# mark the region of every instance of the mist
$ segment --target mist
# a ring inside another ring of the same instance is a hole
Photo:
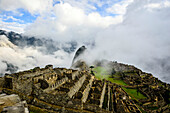
[[[65,67],[69,68],[71,64],[71,62],[70,57],[71,57],[73,53],[68,53],[66,52],[62,49],[56,51],[51,54],[47,53],[46,50],[45,46],[35,47],[31,46],[19,47],[10,42],[6,36],[4,35],[0,35],[0,73],[2,74],[1,76],[6,73],[10,73],[12,72],[8,70],[10,64],[18,69],[13,72],[18,71],[22,71],[26,70],[31,69],[38,66],[42,68],[49,64],[55,65],[53,66],[55,67]],[[67,45],[68,47],[68,44],[64,44]],[[49,49],[48,51],[50,51]]]
[[[169,54],[170,46],[170,8],[163,5],[162,5],[158,8],[147,7],[150,4],[154,2],[150,1],[150,2],[146,1],[137,0],[128,6],[127,12],[124,16],[124,20],[121,24],[113,25],[112,25],[103,31],[99,33],[98,33],[95,39],[95,47],[92,52],[94,55],[102,57],[106,59],[113,60],[134,65],[144,71],[152,73],[154,76],[166,82],[170,82],[170,74],[169,76],[170,70],[170,52]]]
[[[40,20],[49,23],[47,28],[52,28],[52,25],[56,30],[58,32],[53,32],[46,29],[45,31],[49,31],[48,33],[44,32],[46,37],[48,34],[53,34],[52,39],[55,40],[64,42],[70,40],[76,40],[80,46],[85,45],[89,50],[88,54],[85,59],[90,62],[96,59],[105,59],[113,61],[116,61],[128,64],[134,65],[144,71],[151,73],[156,77],[166,82],[170,82],[169,70],[170,68],[170,52],[169,54],[170,46],[170,6],[170,1],[166,0],[161,2],[158,0],[135,0],[128,6],[126,12],[123,16],[123,21],[120,16],[108,17],[111,19],[109,24],[104,24],[107,20],[99,15],[100,19],[93,13],[86,16],[82,10],[78,8],[76,10],[71,6],[68,7],[74,12],[72,16],[76,14],[80,14],[80,17],[76,16],[72,18],[66,13],[56,13],[56,16],[60,18],[54,22],[56,26],[54,26],[46,20]],[[46,28],[46,25],[40,26],[37,25],[38,20],[32,25],[37,27],[30,27],[33,29],[26,30],[26,34],[33,33],[38,34],[36,33],[40,30],[42,34],[42,30],[39,28]],[[61,8],[58,12],[62,10],[66,10],[64,7],[69,4],[65,4],[63,7],[60,3],[60,6],[56,6],[56,8],[60,7]],[[56,29],[64,25],[65,27],[61,31]],[[61,19],[68,16],[67,20],[63,20]],[[92,16],[94,20],[88,19]],[[87,45],[88,41],[91,44]],[[101,21],[95,21],[99,19]],[[93,24],[90,24],[92,20]]]
[[[37,66],[43,67],[47,64],[53,64],[55,67],[60,66],[70,67],[72,60],[77,49],[83,45],[85,45],[88,51],[84,57],[87,62],[91,62],[97,59],[97,60],[106,59],[112,61],[116,61],[127,64],[131,64],[144,71],[151,73],[163,81],[170,83],[170,52],[169,54],[170,46],[170,0],[127,0],[117,4],[110,8],[106,10],[112,12],[118,11],[122,13],[112,16],[108,15],[104,16],[98,12],[90,9],[90,6],[84,3],[80,4],[80,2],[73,0],[69,2],[66,1],[65,3],[56,4],[50,6],[50,10],[41,11],[40,16],[32,23],[28,25],[24,28],[24,35],[30,36],[34,36],[43,40],[42,38],[51,39],[64,45],[69,46],[65,43],[73,41],[77,42],[77,48],[74,52],[68,53],[62,50],[57,51],[52,54],[48,54],[43,52],[38,48],[28,47],[10,50],[10,48],[1,48],[0,58],[1,66],[1,73],[6,69],[6,64],[2,62],[4,59],[15,65],[19,67],[20,70],[28,69]],[[124,7],[123,12],[118,9]],[[43,45],[41,49],[43,50]],[[76,3],[80,5],[76,5]],[[9,54],[7,58],[7,54]],[[121,7],[114,7],[119,6]]]

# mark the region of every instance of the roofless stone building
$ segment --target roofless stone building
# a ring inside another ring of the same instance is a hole
[[[43,109],[46,111],[51,112],[79,113],[80,112],[85,113],[96,112],[105,113],[103,112],[113,113],[115,112],[120,113],[131,112],[137,113],[141,113],[141,112],[128,95],[121,87],[109,81],[103,80],[98,80],[91,74],[87,71],[80,71],[71,69],[59,68],[55,68],[51,65],[47,65],[45,68],[41,68],[37,67],[28,71],[25,71],[8,75],[3,78],[3,85],[1,84],[3,92],[10,94],[14,93],[19,95],[21,99],[26,100],[29,106],[32,106]]]

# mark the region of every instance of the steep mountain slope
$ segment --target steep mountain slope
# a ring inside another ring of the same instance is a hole
[[[20,70],[24,70],[32,68],[36,66],[44,66],[48,63],[51,63],[55,61],[59,61],[61,63],[55,64],[57,63],[53,63],[53,65],[57,65],[59,66],[63,64],[64,65],[68,67],[70,65],[67,61],[67,65],[62,62],[66,62],[70,56],[74,52],[77,47],[77,43],[72,41],[73,42],[69,42],[63,43],[57,42],[52,40],[43,38],[39,39],[34,37],[24,36],[23,34],[19,34],[14,32],[7,32],[3,30],[0,30],[0,65],[1,63],[0,70],[0,76],[2,76],[6,73],[12,73],[16,72]]]
[[[19,47],[23,47],[22,48],[27,46],[27,47],[31,46],[32,47],[38,47],[36,46],[42,47],[40,46],[45,47],[43,52],[45,52],[49,54],[53,54],[56,51],[62,49],[67,52],[72,52],[76,49],[77,45],[77,43],[75,42],[67,42],[68,45],[71,45],[69,46],[67,46],[67,47],[61,44],[60,43],[50,39],[41,38],[41,39],[33,37],[25,36],[26,35],[16,33],[11,31],[12,32],[7,32],[3,30],[0,30],[0,35],[4,35],[8,38],[10,42]]]
[[[77,50],[73,59],[72,63],[73,65],[76,61],[77,59],[78,61],[79,57],[81,57],[85,51],[87,49],[85,48],[87,47],[83,46],[81,47]]]

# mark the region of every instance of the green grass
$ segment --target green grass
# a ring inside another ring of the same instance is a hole
[[[131,89],[123,87],[122,87],[128,94],[130,96],[133,98],[138,99],[146,99],[146,97],[142,94],[139,92],[137,94],[137,89]]]
[[[104,75],[107,75],[107,70],[103,67],[97,67],[92,70],[97,73],[94,74],[98,76]]]
[[[112,82],[112,83],[116,83],[116,84],[124,86],[128,86],[127,85],[123,80],[119,80],[111,78],[106,79]]]
[[[126,85],[128,84],[124,83],[124,81],[120,79],[111,78],[111,75],[108,75],[107,70],[105,68],[101,67],[97,67],[93,69],[94,73],[95,73],[95,77],[101,80],[104,79],[111,81],[113,83],[115,83],[119,85]],[[115,73],[116,74],[112,76],[116,77],[120,77],[119,73]]]
[[[150,110],[155,110],[159,109],[159,107],[149,107]]]
[[[133,75],[138,76],[138,74],[136,73],[124,73],[127,75]]]
[[[126,84],[123,80],[119,79],[116,78],[116,77],[120,77],[120,73],[116,73],[113,75],[115,78],[112,78],[111,79],[111,75],[108,75],[107,70],[103,67],[97,67],[93,69],[94,73],[95,73],[95,77],[101,80],[104,79],[111,81],[113,83],[115,83],[122,86],[126,86],[129,84]],[[138,99],[136,100],[142,99],[146,99],[146,97],[142,94],[139,92],[137,94],[137,89],[131,89],[123,87],[122,87],[128,94],[128,95],[132,97],[132,99]]]

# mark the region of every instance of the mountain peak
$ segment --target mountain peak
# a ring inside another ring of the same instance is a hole
[[[10,42],[6,36],[4,35],[0,35],[0,47],[5,47],[14,49],[18,47],[17,46]]]
[[[73,59],[72,64],[73,65],[76,61],[81,59],[81,57],[87,48],[83,45],[84,46],[82,46],[77,50]]]

